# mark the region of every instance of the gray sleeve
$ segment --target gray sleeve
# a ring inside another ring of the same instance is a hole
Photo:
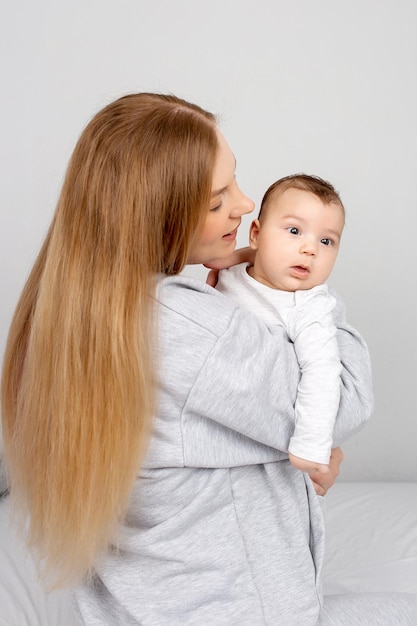
[[[185,462],[197,466],[200,454],[206,459],[210,452],[215,458],[224,441],[231,455],[234,446],[242,452],[249,443],[286,452],[294,429],[294,406],[299,378],[299,370],[292,343],[288,339],[284,330],[278,326],[269,329],[249,313],[237,308],[227,329],[218,339],[205,360],[194,382],[183,410],[182,419],[182,430]],[[342,303],[338,302],[336,315],[337,335],[342,365],[342,378],[341,400],[335,427],[334,439],[337,445],[364,425],[372,409],[372,393],[370,363],[367,347],[361,337],[345,323]],[[209,432],[216,433],[210,439]]]
[[[361,429],[369,418],[373,410],[373,389],[371,364],[369,352],[365,342],[355,329],[346,323],[344,306],[340,298],[336,293],[332,292],[336,298],[337,304],[333,314],[337,329],[337,338],[342,366],[341,379],[342,383],[341,390],[340,404],[333,435],[334,446],[340,445],[350,436]]]
[[[254,443],[261,444],[260,448],[269,447],[286,453],[289,440],[294,428],[294,406],[299,376],[299,368],[292,345],[289,341],[283,328],[279,326],[269,329],[254,316],[241,309],[236,309],[227,329],[215,343],[198,374],[185,404],[182,415],[182,426],[185,458],[196,460],[196,455],[199,447],[218,458],[223,438],[235,465],[240,457],[238,451],[239,447],[246,460],[252,451],[252,462],[259,462]],[[276,456],[262,461],[278,460]]]

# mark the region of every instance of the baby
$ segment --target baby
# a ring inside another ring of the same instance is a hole
[[[300,378],[295,405],[296,418],[295,429],[289,445],[289,457],[293,466],[304,471],[327,471],[332,445],[333,427],[339,404],[341,366],[332,312],[337,302],[329,292],[326,282],[336,261],[345,220],[344,208],[339,196],[331,184],[318,177],[299,174],[280,179],[269,187],[264,196],[258,218],[252,222],[250,229],[250,246],[255,252],[254,264],[243,263],[219,272],[217,288],[246,308],[255,313],[269,325],[278,324],[283,326],[294,345],[300,369]]]

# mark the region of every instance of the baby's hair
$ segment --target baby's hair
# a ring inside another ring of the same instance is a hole
[[[271,200],[291,188],[310,192],[318,197],[324,204],[339,204],[344,214],[345,210],[343,204],[339,195],[331,183],[317,176],[300,173],[284,177],[272,183],[265,193],[262,200],[258,218],[261,217],[262,212]]]

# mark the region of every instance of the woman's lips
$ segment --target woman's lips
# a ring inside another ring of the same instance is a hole
[[[238,228],[235,228],[234,230],[227,234],[222,237],[224,240],[229,241],[233,241],[236,239]]]

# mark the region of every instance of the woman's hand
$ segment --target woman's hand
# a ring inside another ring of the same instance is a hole
[[[340,447],[332,449],[327,472],[323,473],[316,471],[309,473],[311,479],[315,488],[317,495],[324,496],[333,485],[340,472],[340,465],[343,460],[343,453]]]
[[[239,248],[226,257],[221,259],[215,260],[209,263],[203,265],[211,270],[210,271],[205,282],[214,288],[217,284],[218,274],[219,270],[228,268],[235,265],[245,262],[253,263],[255,254],[255,251],[249,247]]]

